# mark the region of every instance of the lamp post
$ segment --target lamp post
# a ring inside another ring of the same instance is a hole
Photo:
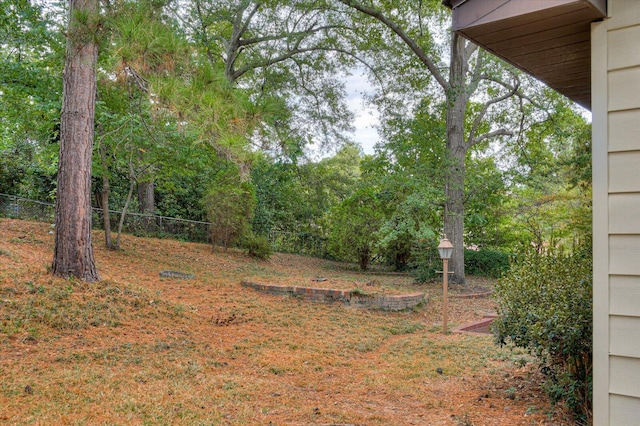
[[[447,315],[448,293],[448,262],[452,255],[454,246],[445,236],[440,242],[438,249],[440,256],[443,261],[443,331],[446,335],[447,331]]]

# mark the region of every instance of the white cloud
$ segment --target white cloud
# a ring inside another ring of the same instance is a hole
[[[347,94],[347,104],[350,110],[354,113],[355,117],[353,125],[355,129],[354,138],[356,142],[360,144],[366,154],[373,154],[373,147],[380,139],[376,129],[379,122],[379,115],[375,108],[365,104],[364,95],[372,92],[371,86],[364,75],[356,71],[353,75],[345,78],[345,83]]]

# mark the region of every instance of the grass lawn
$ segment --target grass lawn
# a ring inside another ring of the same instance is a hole
[[[92,234],[101,282],[90,284],[52,277],[48,271],[54,248],[50,225],[0,218],[0,425],[52,424],[315,425],[562,425],[571,423],[559,408],[550,406],[539,386],[540,375],[525,353],[495,346],[491,336],[441,333],[441,286],[436,283],[417,285],[403,275],[365,275],[335,262],[276,253],[269,261],[255,261],[234,250],[226,252],[200,244],[124,236],[120,252],[105,250],[101,232]],[[407,312],[386,312],[302,301],[295,298],[262,294],[239,285],[242,279],[280,284],[347,289],[369,286],[366,290],[394,293],[424,291],[429,302]],[[479,319],[495,308],[492,299],[450,298],[449,321],[451,327]],[[162,270],[180,271],[196,276],[187,280],[160,277]],[[491,282],[471,278],[473,286],[490,287]],[[464,292],[454,287],[451,295]]]

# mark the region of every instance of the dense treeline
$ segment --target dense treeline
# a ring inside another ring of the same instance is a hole
[[[260,3],[248,0],[217,3],[198,1],[114,1],[101,4],[95,129],[92,176],[92,202],[95,206],[215,222],[214,240],[225,246],[256,240],[274,230],[328,238],[328,256],[359,263],[363,269],[376,262],[401,270],[412,269],[424,280],[432,275],[432,252],[442,234],[448,209],[451,158],[447,153],[446,99],[433,90],[433,78],[422,77],[415,57],[384,38],[385,26],[376,27],[374,19],[351,6],[314,1]],[[477,53],[468,60],[504,89],[511,81],[514,100],[497,108],[487,100],[499,93],[488,85],[468,100],[467,138],[506,128],[501,136],[475,139],[464,154],[464,247],[512,253],[527,245],[541,251],[550,246],[573,246],[588,235],[590,218],[589,125],[570,103],[497,61]],[[42,200],[55,199],[62,91],[60,78],[64,62],[65,4],[2,0],[0,30],[3,34],[0,105],[0,191]],[[348,136],[353,113],[347,109],[343,79],[335,78],[357,69],[370,71],[373,86],[370,102],[381,110],[380,141],[373,153],[365,154]],[[433,57],[446,58],[447,40],[435,36],[446,31],[446,11],[425,1],[420,17],[437,29],[431,36],[414,32],[417,21],[397,21]],[[399,10],[410,12],[413,5],[398,4]],[[106,239],[108,245],[118,248],[118,240]],[[273,16],[287,17],[273,24]]]

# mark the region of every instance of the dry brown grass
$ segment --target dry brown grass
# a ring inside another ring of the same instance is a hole
[[[94,233],[95,254],[103,281],[91,285],[52,277],[47,270],[52,257],[53,237],[47,224],[0,219],[0,424],[40,424],[328,425],[333,424],[384,425],[496,425],[569,424],[560,413],[549,407],[537,384],[538,376],[524,354],[494,346],[490,337],[441,333],[440,288],[436,284],[417,286],[404,276],[363,275],[328,261],[278,254],[269,261],[255,261],[235,252],[212,251],[207,245],[124,236],[122,252],[113,252],[102,248],[101,233]],[[311,303],[291,298],[264,295],[240,286],[241,278],[273,283],[320,286],[311,279],[322,276],[328,279],[321,285],[349,289],[375,279],[380,292],[424,291],[429,294],[429,303],[413,311],[393,313]],[[449,323],[460,324],[479,319],[494,308],[491,299],[451,299]],[[195,274],[195,280],[160,278],[161,270],[175,270]],[[490,287],[490,281],[475,284]]]

